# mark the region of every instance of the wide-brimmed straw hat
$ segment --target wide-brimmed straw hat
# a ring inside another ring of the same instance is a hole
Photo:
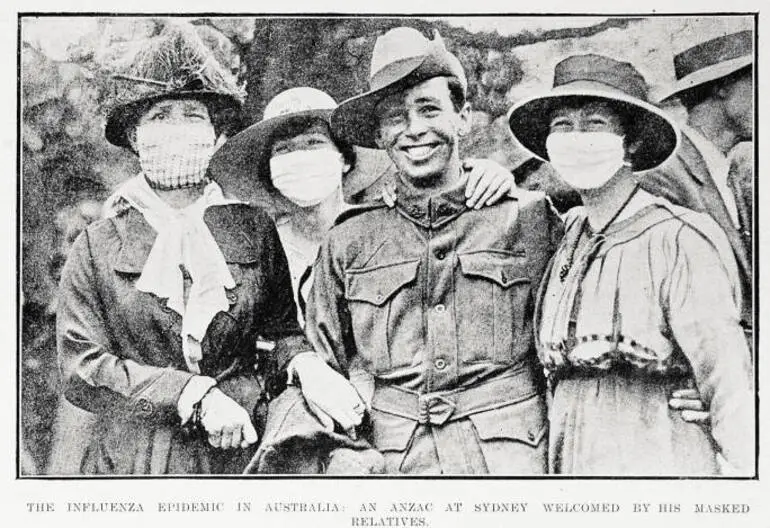
[[[389,30],[376,40],[372,55],[369,80],[370,90],[341,103],[332,115],[331,122],[333,132],[339,137],[352,144],[374,149],[378,148],[375,141],[378,125],[375,114],[375,107],[384,97],[415,85],[435,77],[455,77],[460,83],[464,93],[467,89],[467,80],[460,61],[448,51],[440,35],[436,30],[433,40],[429,40],[421,33],[414,28],[400,27]]]
[[[268,184],[271,147],[276,137],[293,126],[309,125],[316,119],[328,125],[331,114],[338,104],[331,96],[320,90],[310,87],[297,87],[283,91],[272,99],[265,108],[263,119],[229,139],[215,153],[209,165],[209,174],[227,193],[269,208],[272,187]],[[346,198],[357,195],[385,172],[390,164],[378,163],[370,153],[355,149],[356,165],[344,176],[343,189]]]
[[[588,54],[568,57],[555,66],[553,89],[547,94],[529,98],[519,102],[512,107],[508,115],[509,127],[515,138],[520,144],[541,159],[549,161],[545,143],[550,132],[550,117],[554,110],[566,106],[579,105],[586,101],[600,101],[610,103],[621,111],[630,115],[635,134],[634,139],[639,141],[639,148],[631,155],[632,170],[636,172],[652,169],[665,161],[675,150],[678,144],[679,132],[672,120],[659,109],[648,102],[648,89],[646,81],[633,65],[600,55]]]
[[[130,56],[123,58],[119,71],[113,72],[110,79],[111,91],[107,96],[107,114],[105,137],[112,144],[132,150],[128,134],[149,104],[166,99],[196,99],[206,104],[213,120],[223,112],[228,112],[234,120],[241,108],[242,94],[234,79],[217,61],[212,52],[199,37],[192,26],[180,23],[169,23],[158,35],[130,48]]]
[[[676,81],[659,101],[667,101],[701,85],[720,79],[746,67],[753,63],[753,34],[751,30],[746,30],[712,39],[692,47],[674,56],[674,64]]]

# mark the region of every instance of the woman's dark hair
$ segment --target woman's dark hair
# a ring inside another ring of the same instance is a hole
[[[624,144],[627,146],[635,142],[639,136],[641,123],[636,117],[638,115],[638,111],[634,109],[634,105],[628,104],[621,101],[610,100],[598,97],[586,96],[570,96],[565,98],[564,102],[559,108],[578,109],[588,104],[600,104],[609,108],[616,114],[619,119],[624,135]],[[553,117],[549,114],[548,118],[549,120]]]
[[[282,127],[270,136],[268,144],[272,146],[275,142],[291,138],[306,132],[318,124],[322,124],[329,138],[342,155],[343,161],[351,167],[351,171],[355,167],[356,159],[356,154],[352,145],[340,140],[333,135],[327,121],[317,117],[306,117],[302,116],[288,122],[286,126]],[[258,174],[265,176],[266,183],[271,190],[277,191],[272,184],[270,169],[270,157],[269,152],[261,159],[261,165],[258,169]]]
[[[230,136],[241,128],[240,123],[241,118],[239,112],[232,108],[222,108],[216,105],[207,102],[205,98],[188,97],[184,99],[197,100],[204,104],[207,108],[210,120],[214,128],[216,138],[218,138],[223,134]],[[135,140],[135,135],[136,127],[141,117],[150,110],[151,107],[164,99],[153,99],[141,102],[135,105],[125,126],[130,139]]]

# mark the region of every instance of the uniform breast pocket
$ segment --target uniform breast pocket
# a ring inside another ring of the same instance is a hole
[[[352,325],[359,354],[378,372],[383,372],[400,365],[401,361],[390,354],[390,344],[395,325],[408,301],[403,294],[408,285],[416,281],[420,261],[416,259],[367,267],[350,269],[345,272],[345,297],[348,302]]]
[[[487,250],[458,255],[463,280],[458,283],[458,299],[461,304],[461,311],[468,320],[462,326],[460,349],[464,362],[480,362],[489,361],[508,364],[515,362],[519,355],[529,349],[531,325],[526,319],[531,316],[531,286],[526,259],[521,254],[499,250]]]

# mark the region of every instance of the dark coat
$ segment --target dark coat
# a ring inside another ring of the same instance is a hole
[[[184,432],[177,413],[177,400],[193,374],[187,370],[182,351],[181,316],[165,306],[165,301],[134,287],[157,235],[138,210],[130,208],[116,216],[93,224],[76,240],[63,271],[57,325],[57,346],[68,401],[99,415],[86,472],[123,474],[194,473],[240,473],[252,452],[219,451],[211,448],[202,436]],[[220,379],[218,386],[254,415],[263,393],[256,371],[255,342],[258,336],[277,342],[272,359],[280,370],[295,353],[310,350],[297,323],[287,263],[275,227],[265,213],[245,205],[210,206],[203,218],[220,248],[237,286],[227,292],[230,309],[215,315],[202,342],[201,374]]]

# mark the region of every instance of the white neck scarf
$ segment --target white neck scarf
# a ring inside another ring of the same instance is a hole
[[[225,290],[236,287],[219,246],[202,218],[207,207],[242,202],[225,198],[218,184],[211,182],[204,189],[202,197],[192,204],[182,209],[173,208],[161,199],[150,187],[144,176],[140,174],[124,183],[106,205],[107,216],[117,213],[117,200],[122,198],[139,211],[158,234],[135,287],[139,290],[150,293],[166,300],[166,306],[181,315],[183,320],[181,334],[185,361],[191,372],[200,373],[198,364],[202,357],[201,342],[211,321],[218,312],[229,310],[229,304]],[[186,305],[184,301],[184,278],[180,265],[184,266],[192,280]]]

